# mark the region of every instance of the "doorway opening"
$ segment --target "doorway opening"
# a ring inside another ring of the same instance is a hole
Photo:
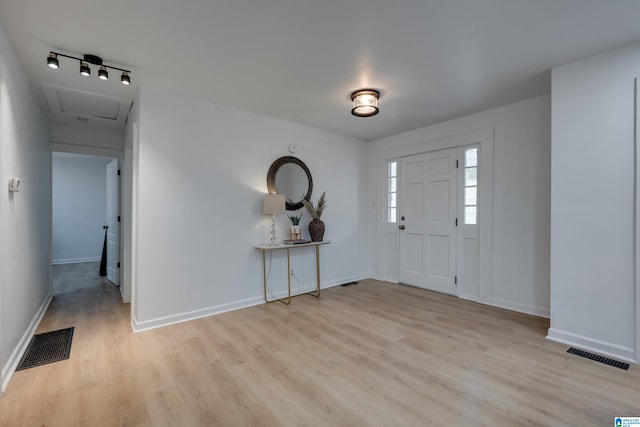
[[[53,152],[52,160],[52,291],[54,295],[100,284],[107,279],[115,286],[120,286],[119,259],[119,200],[118,159],[99,156],[58,152]],[[100,277],[100,265],[103,258],[106,262],[106,277]]]

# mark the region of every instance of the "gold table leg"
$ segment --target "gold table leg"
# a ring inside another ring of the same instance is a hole
[[[266,303],[270,303],[274,302],[279,301],[289,306],[291,299],[291,292],[290,257],[290,250],[291,249],[287,248],[287,254],[288,276],[288,294],[287,298],[283,298],[268,300],[267,295],[267,284],[266,261],[266,250],[262,249],[263,267],[263,284],[264,298]]]
[[[320,262],[319,251],[320,245],[316,245],[315,247],[316,255],[316,290],[306,293],[315,297],[319,297],[320,295]]]

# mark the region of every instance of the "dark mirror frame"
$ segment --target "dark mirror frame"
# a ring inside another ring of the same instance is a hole
[[[308,181],[308,189],[306,195],[304,195],[304,199],[310,201],[313,188],[313,182],[311,174],[306,164],[296,157],[290,156],[284,156],[274,161],[268,170],[267,179],[267,187],[269,193],[278,193],[276,185],[276,176],[278,171],[283,165],[291,163],[299,165],[305,171]],[[286,200],[286,210],[298,210],[304,206],[302,201],[293,203]]]

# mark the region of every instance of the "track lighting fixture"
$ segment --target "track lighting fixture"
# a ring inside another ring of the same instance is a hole
[[[50,68],[54,69],[58,69],[59,67],[59,61],[56,54],[54,53],[50,53],[47,59],[47,64]]]
[[[80,62],[80,74],[84,76],[90,76],[91,72],[91,69],[89,64],[99,66],[98,77],[102,80],[108,80],[109,75],[107,69],[114,69],[122,72],[121,79],[121,83],[124,85],[130,85],[131,81],[130,75],[131,71],[116,67],[103,64],[103,62],[101,58],[97,56],[89,54],[84,54],[81,58],[51,51],[47,59],[47,64],[51,69],[59,69],[59,56],[69,58]]]

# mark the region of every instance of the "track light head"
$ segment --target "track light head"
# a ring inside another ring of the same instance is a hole
[[[130,85],[131,81],[128,72],[124,71],[123,70],[121,77],[121,83],[124,85]]]
[[[87,63],[83,62],[81,62],[80,69],[80,74],[84,76],[90,76],[91,72],[91,71]]]
[[[47,64],[50,68],[54,69],[58,69],[59,67],[59,61],[56,54],[54,53],[50,53],[47,59]]]
[[[99,70],[98,75],[99,79],[103,80],[107,80],[108,78],[108,72],[105,66],[101,66]]]

